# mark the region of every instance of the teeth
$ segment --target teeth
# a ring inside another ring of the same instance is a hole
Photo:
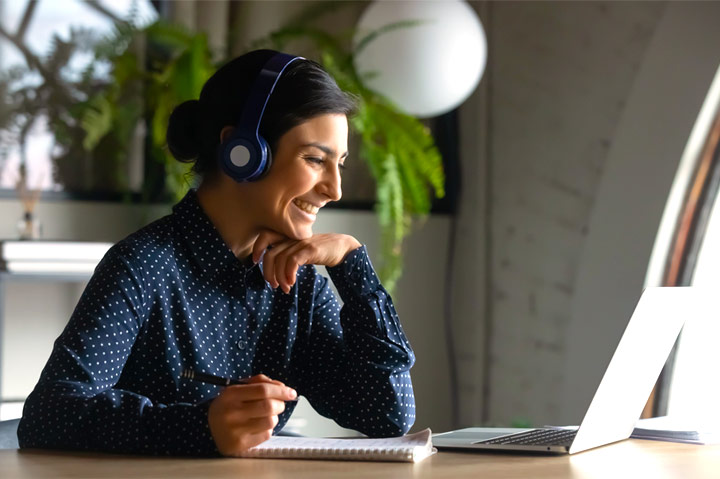
[[[296,199],[292,201],[294,204],[304,211],[310,214],[316,215],[318,213],[319,209],[319,208],[309,203],[303,201],[299,199]]]

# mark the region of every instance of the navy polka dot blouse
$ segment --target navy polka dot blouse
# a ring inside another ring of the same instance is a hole
[[[341,307],[325,278],[311,265],[301,267],[290,294],[272,289],[262,276],[262,263],[247,267],[233,255],[198,203],[193,190],[170,213],[115,245],[98,265],[64,331],[55,342],[51,356],[35,388],[26,401],[18,432],[21,447],[101,450],[118,452],[176,455],[218,455],[207,421],[209,402],[219,394],[220,387],[179,378],[185,367],[224,377],[242,378],[262,373],[298,390],[321,415],[370,436],[394,436],[406,433],[414,423],[415,405],[409,370],[414,362],[414,353],[402,329],[390,297],[378,281],[364,246],[350,253],[341,264],[327,269],[345,305]],[[274,432],[280,431],[292,413],[295,403],[289,401]]]

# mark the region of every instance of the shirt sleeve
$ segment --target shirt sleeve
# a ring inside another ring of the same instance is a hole
[[[145,317],[146,284],[141,271],[119,245],[112,248],[97,267],[65,329],[56,341],[50,357],[35,388],[26,401],[18,430],[20,448],[84,449],[128,453],[178,455],[218,455],[207,421],[207,405],[153,403],[148,397],[116,387]]]
[[[306,354],[301,364],[298,389],[321,415],[333,419],[341,426],[359,431],[371,437],[396,436],[407,433],[413,424],[415,417],[415,402],[409,370],[415,362],[414,353],[403,331],[390,296],[380,283],[367,255],[366,247],[362,246],[349,254],[341,264],[327,269],[344,303],[341,307],[326,278],[318,274],[315,277],[315,290],[312,322]]]

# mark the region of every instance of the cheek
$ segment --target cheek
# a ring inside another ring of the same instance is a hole
[[[288,201],[307,193],[313,189],[316,183],[316,174],[308,168],[295,168],[292,170],[286,173],[278,185],[278,189],[283,192],[279,195],[283,197]]]
[[[291,205],[292,200],[307,193],[313,189],[317,181],[316,174],[302,163],[302,159],[284,168],[280,165],[274,165],[281,167],[271,172],[264,180],[263,191],[256,198],[264,203],[257,207],[262,209],[271,214],[285,216]]]

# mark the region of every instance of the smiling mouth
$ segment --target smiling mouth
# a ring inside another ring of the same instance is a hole
[[[320,208],[309,203],[301,200],[299,199],[294,199],[293,202],[296,206],[308,214],[317,215],[318,212]]]

